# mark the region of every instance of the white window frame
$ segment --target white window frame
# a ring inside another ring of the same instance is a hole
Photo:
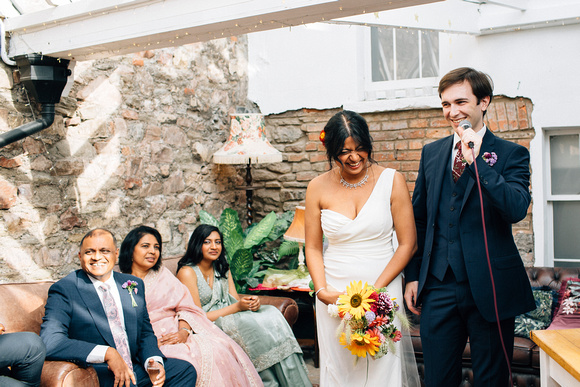
[[[364,53],[365,57],[364,74],[364,100],[375,100],[388,99],[411,98],[438,96],[437,92],[439,77],[432,77],[398,80],[375,82],[372,81],[372,56],[371,33],[371,28],[366,28],[364,34]],[[419,40],[419,60],[421,60],[422,51],[421,48],[421,40]],[[396,48],[396,32],[393,36],[395,50]],[[440,35],[439,44],[441,48],[441,37]],[[396,75],[396,62],[394,71]],[[422,31],[417,29],[418,34]],[[390,28],[388,25],[383,28]],[[441,49],[438,50],[441,56]]]
[[[552,194],[551,160],[550,143],[551,137],[565,135],[579,135],[580,142],[580,127],[552,127],[544,129],[544,156],[545,154],[544,172],[545,180],[543,185],[544,189],[545,207],[545,229],[546,253],[545,266],[554,267],[555,260],[567,262],[576,263],[580,266],[580,258],[576,259],[568,259],[555,257],[554,240],[554,225],[553,218],[554,214],[553,205],[554,202],[580,202],[580,194],[576,195],[564,195]]]

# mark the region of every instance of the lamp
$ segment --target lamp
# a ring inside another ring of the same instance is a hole
[[[231,122],[229,138],[221,149],[214,153],[213,158],[214,163],[219,164],[246,164],[246,185],[237,188],[246,190],[246,197],[247,221],[248,225],[252,225],[253,215],[253,209],[252,204],[253,190],[257,189],[262,187],[252,186],[251,163],[257,164],[277,162],[282,161],[282,154],[270,144],[265,134],[265,123],[264,116],[260,114],[245,113],[231,115]]]
[[[303,270],[305,258],[302,249],[302,245],[305,241],[305,220],[304,222],[305,207],[301,206],[297,206],[295,212],[293,220],[290,226],[284,235],[284,239],[286,240],[298,242],[299,246],[299,254],[298,259],[299,265],[299,269]]]

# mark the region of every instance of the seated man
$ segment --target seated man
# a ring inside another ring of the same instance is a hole
[[[5,327],[0,322],[0,386],[10,387],[33,386],[39,385],[46,352],[44,344],[40,338],[35,333],[29,332],[25,332],[5,333]]]
[[[196,371],[190,363],[177,359],[164,358],[158,346],[149,318],[146,305],[143,280],[130,275],[113,272],[118,256],[117,242],[111,232],[103,229],[96,229],[89,232],[81,241],[79,255],[82,270],[76,271],[52,285],[49,291],[40,335],[46,345],[48,360],[72,361],[83,366],[92,365],[97,372],[101,386],[151,386],[196,386]],[[150,366],[158,370],[149,373],[145,368]]]

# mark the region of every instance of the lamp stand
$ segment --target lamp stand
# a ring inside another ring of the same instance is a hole
[[[246,168],[246,199],[247,221],[247,225],[250,226],[253,221],[253,191],[252,187],[251,164],[251,159],[249,159]]]

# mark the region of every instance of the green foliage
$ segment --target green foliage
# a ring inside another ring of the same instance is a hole
[[[219,228],[223,236],[223,244],[226,250],[231,272],[238,292],[245,293],[248,288],[255,287],[260,283],[266,269],[275,265],[279,260],[280,254],[269,246],[270,242],[278,241],[283,235],[291,224],[293,217],[293,212],[286,212],[278,217],[273,211],[259,222],[251,225],[244,231],[237,212],[231,208],[227,208],[222,212],[219,221],[206,211],[200,211],[200,219],[202,223],[214,225]]]

